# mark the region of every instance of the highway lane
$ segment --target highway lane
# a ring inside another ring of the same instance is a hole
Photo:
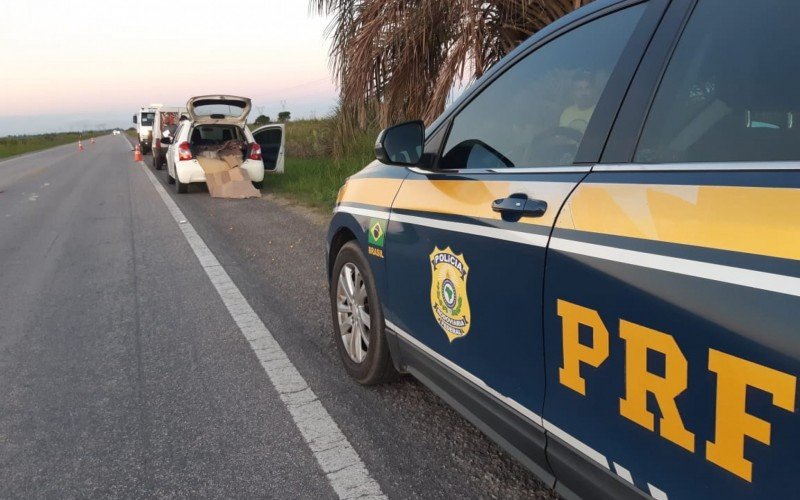
[[[161,496],[332,497],[335,493],[292,418],[140,165],[133,163],[125,138],[108,136],[80,153],[67,146],[0,164],[0,307],[0,496]],[[321,218],[271,198],[244,201],[211,199],[201,186],[192,186],[189,194],[171,196],[328,411],[383,492],[391,498],[512,498],[553,496],[549,490],[425,388],[409,378],[384,387],[362,388],[346,378],[333,345],[323,261],[324,224]],[[164,171],[155,173],[167,190]]]
[[[0,497],[258,496],[333,497],[333,493],[296,429],[233,322],[195,260],[149,181],[133,164],[123,138],[107,136],[81,154],[60,148],[39,156],[15,161],[37,172],[5,187],[0,205],[0,345]]]

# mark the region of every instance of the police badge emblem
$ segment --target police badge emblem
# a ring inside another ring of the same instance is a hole
[[[448,247],[442,250],[436,246],[430,256],[430,260],[432,276],[431,289],[431,305],[435,320],[444,331],[451,343],[456,339],[466,336],[471,326],[470,309],[467,293],[467,282],[469,267],[466,263],[462,254],[457,255]]]

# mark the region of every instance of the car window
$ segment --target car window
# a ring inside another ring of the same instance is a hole
[[[227,100],[215,98],[210,99],[196,100],[192,103],[195,116],[208,116],[217,114],[232,117],[242,117],[248,104],[240,99]]]
[[[280,144],[282,132],[279,128],[272,128],[263,130],[254,135],[255,141],[261,144]]]
[[[182,132],[184,127],[184,122],[180,122],[180,123],[177,128],[174,135],[174,140],[176,140],[181,137]]]
[[[231,140],[243,140],[243,134],[241,129],[236,126],[230,125],[202,125],[194,128],[191,139],[191,144],[215,144]]]
[[[159,129],[162,136],[174,136],[177,130],[178,120],[178,112],[160,112],[158,116],[159,120]]]
[[[464,108],[455,118],[439,164],[439,168],[498,168],[547,166],[571,164],[594,112],[595,107],[622,52],[645,8],[644,3],[589,22],[553,40],[520,61],[493,82]]]
[[[635,161],[646,163],[686,162],[800,160],[800,94],[796,88],[800,78],[800,65],[795,61],[800,50],[800,33],[797,28],[800,17],[796,8],[787,9],[784,0],[701,0],[696,6],[676,48],[655,97],[635,154]]]

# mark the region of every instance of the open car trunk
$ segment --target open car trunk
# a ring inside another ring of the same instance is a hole
[[[194,122],[198,124],[225,124],[245,126],[247,117],[251,108],[251,99],[243,97],[220,95],[195,96],[187,101],[187,111]]]
[[[190,148],[194,157],[205,167],[204,163],[210,165],[215,162],[202,160],[210,160],[223,161],[231,168],[242,164],[247,153],[248,144],[242,129],[234,125],[199,125],[194,128],[190,137]]]
[[[237,198],[259,197],[261,193],[254,188],[246,171],[240,168],[243,163],[248,152],[248,144],[242,129],[236,125],[209,125],[196,125],[191,134],[189,143],[192,154],[204,171],[209,191],[212,197]]]

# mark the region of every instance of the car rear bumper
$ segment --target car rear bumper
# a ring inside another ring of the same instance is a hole
[[[206,182],[205,173],[197,160],[178,161],[175,167],[178,180],[182,183]],[[262,161],[247,160],[240,167],[247,172],[252,182],[259,182],[263,181],[265,173]]]

